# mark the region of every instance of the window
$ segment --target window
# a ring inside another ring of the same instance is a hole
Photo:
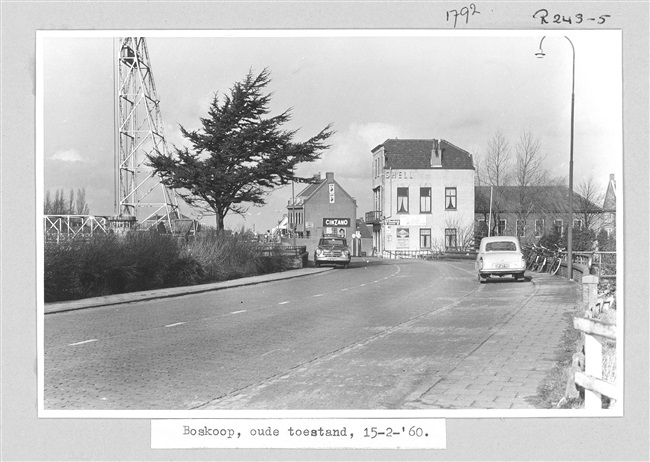
[[[420,213],[431,213],[431,187],[424,187],[420,189]]]
[[[446,228],[445,231],[445,247],[448,249],[456,249],[457,247],[457,232],[455,228]]]
[[[539,237],[543,235],[544,231],[544,220],[542,219],[536,219],[535,222],[535,237]]]
[[[377,187],[373,192],[374,196],[374,211],[379,212],[383,211],[382,210],[382,202],[381,191],[381,187]]]
[[[425,249],[430,249],[431,247],[431,229],[429,228],[421,228],[420,231],[420,248]]]
[[[554,233],[560,236],[564,235],[563,234],[563,220],[559,219],[555,219],[554,222],[553,227],[554,225]]]
[[[497,230],[496,231],[497,235],[501,236],[505,234],[506,233],[506,229],[507,221],[504,219],[499,219],[498,222]]]
[[[517,230],[517,236],[520,237],[525,237],[526,220],[522,220],[518,219],[516,222]]]
[[[579,219],[574,219],[573,222],[573,227],[578,229],[582,229],[583,227],[583,220]]]
[[[397,187],[397,213],[409,213],[409,187]]]
[[[445,210],[457,210],[457,187],[445,187]]]

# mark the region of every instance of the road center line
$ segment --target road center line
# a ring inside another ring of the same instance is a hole
[[[175,323],[164,326],[166,327],[172,327],[180,325],[185,324],[185,322],[177,322],[179,323]]]
[[[83,344],[97,341],[97,339],[88,339],[90,340],[82,341],[78,342],[69,344],[69,346],[74,346]]]
[[[277,304],[282,305],[290,303],[289,301],[284,301]]]
[[[313,297],[320,297],[325,295],[323,294],[317,294],[313,295]]]
[[[229,313],[232,314],[236,314],[245,312],[248,310],[238,310],[240,311],[236,311]]]

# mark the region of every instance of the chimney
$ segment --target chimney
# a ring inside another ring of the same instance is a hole
[[[329,182],[333,181],[334,177],[334,173],[332,172],[326,172],[326,178],[328,182]]]
[[[320,181],[321,179],[321,173],[319,172],[314,174],[313,175],[313,179],[317,181]]]
[[[442,152],[440,144],[440,140],[433,139],[433,143],[431,155],[431,167],[436,168],[442,168]]]
[[[610,174],[610,181],[615,181],[615,174]]]

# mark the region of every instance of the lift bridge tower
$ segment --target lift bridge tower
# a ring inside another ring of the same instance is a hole
[[[161,179],[148,164],[147,155],[168,155],[164,132],[164,127],[146,42],[144,37],[122,37],[114,41],[115,54],[114,58],[115,96],[115,216],[112,220],[114,227],[128,227],[149,228],[163,223],[168,231],[173,232],[181,217],[176,193],[162,184]]]

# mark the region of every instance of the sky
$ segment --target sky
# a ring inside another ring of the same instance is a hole
[[[271,75],[271,116],[292,108],[292,119],[284,128],[299,129],[295,141],[305,141],[331,123],[336,134],[329,139],[331,146],[317,162],[299,165],[296,173],[305,176],[333,171],[335,180],[357,201],[359,219],[372,209],[371,150],[389,138],[418,139],[442,138],[480,158],[497,131],[502,133],[513,148],[526,130],[538,138],[551,176],[568,178],[571,122],[572,49],[563,35],[548,31],[347,31],[243,31],[217,32],[166,32],[144,31],[132,34],[146,37],[168,145],[190,147],[178,128],[200,129],[200,117],[205,117],[215,94],[225,94],[252,69],[255,74],[267,68]],[[51,32],[40,34],[37,66],[39,117],[37,128],[42,136],[43,191],[84,189],[92,215],[114,214],[114,97],[112,32]],[[620,31],[562,31],[575,45],[574,186],[592,177],[604,193],[611,173],[622,181],[622,63]],[[264,207],[251,207],[246,216],[228,215],[225,227],[236,230],[244,227],[262,233],[276,225],[292,195],[290,185],[271,192]],[[544,59],[534,56],[544,35]],[[205,217],[202,221],[214,225],[214,217]],[[296,194],[306,186],[295,184]]]

